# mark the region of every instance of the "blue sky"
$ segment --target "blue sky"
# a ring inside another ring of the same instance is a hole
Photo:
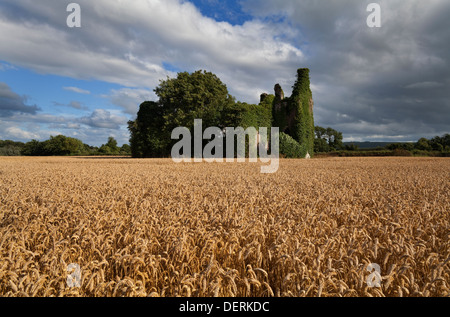
[[[51,0],[3,0],[0,4],[0,117],[0,139],[23,141],[48,139],[52,135],[62,134],[78,138],[91,145],[101,145],[112,135],[120,144],[128,143],[127,121],[135,118],[140,103],[146,100],[157,100],[153,90],[162,78],[175,77],[177,72],[203,69],[214,72],[227,86],[231,94],[241,101],[257,103],[262,92],[272,93],[275,84],[280,83],[288,96],[295,80],[296,68],[311,68],[311,81],[315,106],[316,125],[329,126],[343,132],[345,141],[415,141],[421,137],[431,137],[449,132],[450,112],[450,94],[446,88],[450,83],[450,66],[448,52],[450,48],[450,2],[443,0],[417,1],[381,0],[383,26],[372,30],[366,24],[368,1],[346,0],[338,1],[252,0],[230,1],[206,0],[135,0],[131,4],[116,0],[77,1],[81,7],[81,28],[67,28],[66,2]]]
[[[102,96],[107,95],[111,89],[120,89],[120,85],[93,80],[88,81],[79,79],[48,74],[40,74],[28,69],[11,65],[3,61],[6,69],[0,72],[0,80],[7,83],[11,87],[15,87],[14,91],[18,94],[23,96],[27,96],[27,103],[39,105],[43,112],[62,113],[70,113],[75,115],[79,112],[73,111],[69,111],[71,107],[64,107],[74,100],[88,109],[80,108],[83,110],[88,110],[90,105],[94,104],[101,107],[111,106],[110,102]]]
[[[52,135],[62,134],[80,138],[92,145],[99,145],[106,142],[87,133],[90,128],[101,128],[101,123],[95,124],[85,119],[92,117],[92,114],[101,109],[113,115],[121,116],[123,111],[120,106],[114,104],[111,98],[111,92],[125,87],[118,84],[95,80],[86,80],[50,74],[43,74],[24,68],[12,65],[0,60],[3,68],[0,72],[0,81],[7,85],[11,92],[15,93],[26,106],[39,108],[35,113],[23,113],[21,117],[15,118],[2,117],[1,121],[8,121],[16,129],[10,129],[13,135],[0,137],[2,139],[12,139],[20,141],[27,141],[33,138],[43,140]],[[124,143],[128,143],[125,127],[123,125],[127,121],[124,115],[123,120],[118,120],[122,126],[117,130],[113,123],[113,129],[104,128],[103,138],[108,134],[114,135]],[[126,117],[132,119],[132,115]]]
[[[200,11],[204,16],[211,18],[219,22],[223,21],[229,23],[233,25],[241,25],[248,21],[251,21],[253,17],[249,12],[243,10],[242,3],[244,1],[238,0],[225,1],[215,0],[194,0],[190,2],[192,2]]]

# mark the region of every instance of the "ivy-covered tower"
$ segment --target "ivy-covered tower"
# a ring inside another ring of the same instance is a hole
[[[272,126],[279,127],[280,131],[289,135],[299,143],[305,156],[309,153],[312,157],[314,149],[314,123],[313,110],[314,104],[310,87],[309,69],[305,68],[297,69],[297,80],[293,87],[292,95],[286,98],[280,84],[275,84],[275,97],[273,101],[273,122]]]

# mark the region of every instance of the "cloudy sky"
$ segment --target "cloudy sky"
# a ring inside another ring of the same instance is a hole
[[[310,68],[315,110],[315,124],[343,131],[345,141],[415,141],[422,137],[432,137],[450,132],[450,0],[380,0],[382,28],[368,28],[366,21],[368,4],[376,1],[346,0],[237,0],[229,1],[207,0],[184,1],[180,0],[78,0],[81,10],[81,28],[68,28],[66,6],[72,1],[52,0],[1,0],[0,6],[0,138],[23,141],[48,139],[50,135],[62,134],[78,138],[91,145],[106,143],[108,136],[114,136],[120,144],[128,143],[127,121],[135,118],[140,103],[146,100],[157,100],[153,90],[162,78],[175,77],[178,71],[208,70],[218,75],[236,99],[250,103],[257,103],[262,92],[272,93],[275,84],[280,83],[288,96],[298,68]]]

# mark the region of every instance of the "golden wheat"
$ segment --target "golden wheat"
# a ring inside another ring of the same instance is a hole
[[[171,160],[157,159],[150,160],[89,158],[0,158],[0,296],[184,296],[188,297],[233,296],[450,296],[450,290],[450,160],[434,158],[338,158],[307,160],[281,160],[279,172],[269,175],[260,173],[259,163],[211,164],[207,163],[175,164]],[[372,262],[380,265],[381,287],[368,287],[367,280],[370,273],[367,268]],[[68,287],[68,266],[72,263],[78,264],[81,272],[80,287]]]

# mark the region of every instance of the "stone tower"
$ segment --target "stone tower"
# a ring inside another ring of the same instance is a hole
[[[309,69],[303,68],[297,70],[297,80],[293,87],[293,91],[291,97],[285,98],[282,88],[278,83],[274,86],[275,96],[273,106],[273,126],[279,127],[280,131],[289,135],[297,141],[301,146],[305,147],[305,153],[313,153],[314,149],[314,123],[313,112],[314,104],[310,87]]]

